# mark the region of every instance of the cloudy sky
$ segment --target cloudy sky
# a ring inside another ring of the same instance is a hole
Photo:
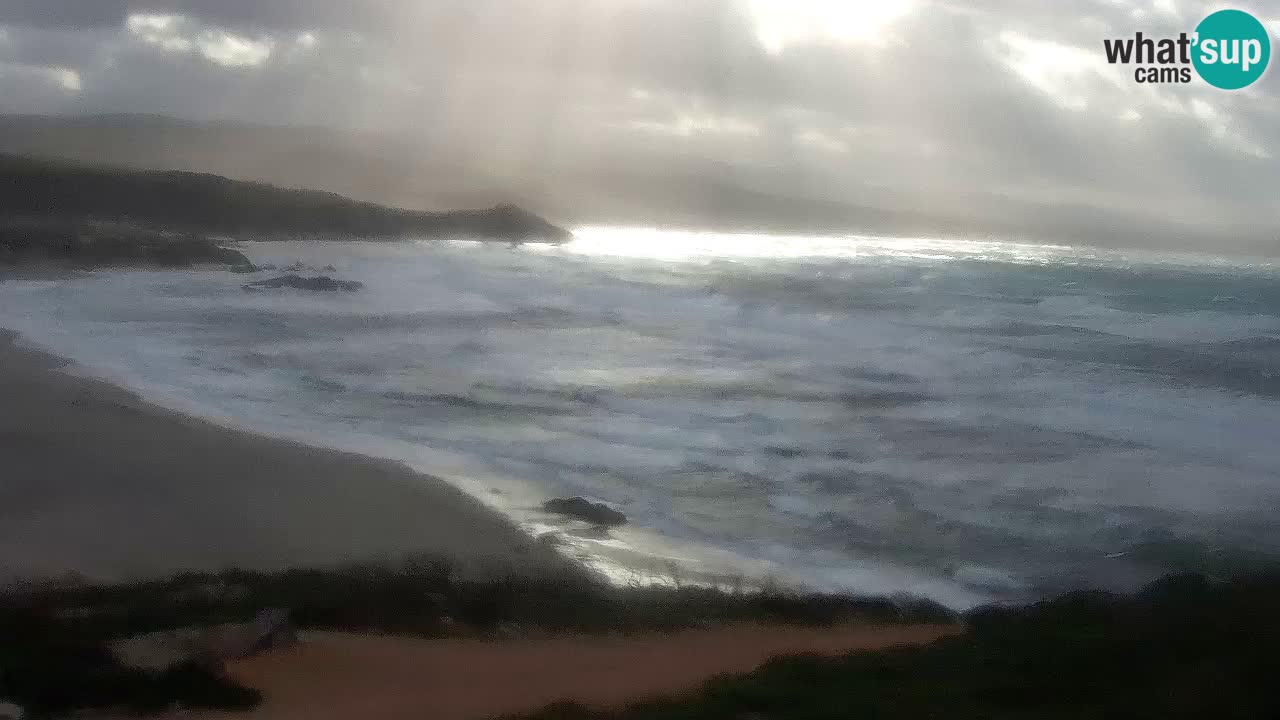
[[[992,218],[1038,212],[1142,225],[1156,223],[1268,233],[1280,224],[1280,73],[1273,71],[1248,90],[1230,93],[1203,84],[1150,86],[1134,83],[1131,68],[1105,64],[1103,38],[1188,32],[1216,5],[1193,0],[611,0],[0,0],[0,113],[158,113],[190,118],[353,128],[420,138],[426,147],[448,148],[521,178],[586,167],[646,167],[650,176],[711,168],[740,187],[820,201]],[[1280,34],[1280,4],[1257,1],[1235,5],[1252,11]]]

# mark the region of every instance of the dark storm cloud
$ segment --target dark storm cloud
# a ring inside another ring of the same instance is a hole
[[[115,34],[115,29],[74,30],[50,26],[6,32],[0,46],[0,60],[40,66],[87,67],[100,58],[105,45]]]
[[[300,27],[312,27],[393,31],[398,21],[411,15],[411,7],[422,4],[399,0],[271,0],[128,0],[129,13],[178,13],[201,19],[207,22],[236,28],[290,29]]]
[[[354,0],[350,2],[326,0],[7,0],[0,10],[0,23],[41,27],[117,27],[132,13],[180,13],[235,27],[293,27],[299,25],[321,25],[329,27],[387,26],[406,3],[396,0]]]
[[[23,26],[75,28],[100,27],[116,27],[122,23],[127,14],[127,0],[6,0],[0,7],[0,24]]]

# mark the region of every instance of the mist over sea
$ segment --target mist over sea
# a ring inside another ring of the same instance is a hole
[[[217,271],[165,272],[103,271],[65,279],[0,281],[0,324],[164,405],[266,432],[397,459],[456,483],[621,582],[766,580],[869,593],[914,593],[961,608],[995,599],[1022,599],[1081,585],[1126,589],[1171,570],[1243,570],[1280,556],[1280,267],[1260,261],[984,242],[871,238],[804,238],[585,228],[565,247],[511,247],[474,243],[255,243],[242,248],[257,263],[337,268],[323,274],[366,283],[361,293],[243,292],[241,285],[256,277]],[[606,535],[539,512],[542,501],[573,494],[608,502],[627,514],[630,524]]]

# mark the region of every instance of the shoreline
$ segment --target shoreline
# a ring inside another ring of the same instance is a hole
[[[361,436],[355,443],[342,434],[318,434],[287,425],[243,416],[188,396],[153,387],[139,367],[104,369],[83,351],[37,340],[43,333],[38,324],[11,330],[0,325],[0,373],[6,372],[4,352],[17,352],[45,359],[66,382],[86,383],[129,398],[129,402],[167,420],[255,438],[303,453],[329,453],[395,469],[391,473],[415,483],[445,486],[468,507],[492,516],[555,559],[553,566],[621,588],[633,585],[695,585],[720,588],[779,586],[806,592],[823,592],[860,597],[902,596],[928,598],[959,612],[997,599],[986,588],[974,587],[888,562],[865,559],[848,582],[828,581],[821,567],[799,569],[769,559],[740,554],[737,548],[664,535],[640,523],[629,523],[603,535],[567,517],[542,511],[542,502],[560,496],[514,475],[500,474],[447,451],[382,438]],[[302,562],[305,567],[385,560],[422,552],[416,548],[379,549],[375,552]],[[64,268],[27,268],[0,273],[0,283],[7,279],[57,281],[69,275]],[[478,563],[486,567],[520,565],[523,559],[504,551],[497,561],[491,556]],[[28,574],[12,572],[4,549],[0,549],[0,585],[9,577],[27,578]],[[235,563],[238,568],[272,570],[299,564],[282,562],[264,566]],[[298,535],[309,543],[325,531],[313,527]],[[6,513],[0,508],[0,542],[8,535]],[[190,570],[222,570],[225,566],[204,562]],[[137,572],[112,572],[111,578],[136,579]],[[459,559],[457,551],[436,553],[451,561]],[[4,426],[0,423],[0,454],[5,450]],[[178,567],[144,572],[152,576]],[[118,502],[114,496],[104,492],[109,502]],[[99,580],[97,572],[84,574]]]
[[[21,334],[0,328],[0,458],[0,583],[80,578],[100,582],[126,581],[190,570],[250,569],[272,570],[429,556],[448,560],[463,573],[486,577],[559,573],[582,577],[589,572],[544,543],[539,543],[504,516],[448,482],[395,462],[266,436],[165,409],[111,383],[70,373],[73,362],[20,344]]]

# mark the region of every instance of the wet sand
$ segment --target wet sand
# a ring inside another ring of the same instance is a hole
[[[455,561],[463,570],[481,573],[578,573],[582,570],[526,535],[506,519],[444,481],[419,474],[400,464],[259,436],[158,408],[111,384],[66,374],[60,359],[15,345],[16,336],[0,329],[0,581],[81,576],[99,580],[138,578],[187,569],[253,568],[258,569],[332,565],[426,553]]]

